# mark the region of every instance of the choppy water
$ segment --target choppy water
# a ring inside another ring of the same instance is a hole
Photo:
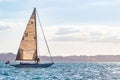
[[[0,63],[0,80],[120,80],[120,63],[56,63],[52,66],[48,68],[16,68],[9,66],[4,65],[6,64]]]

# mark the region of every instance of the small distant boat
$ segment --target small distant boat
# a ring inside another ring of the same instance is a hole
[[[36,20],[36,8],[34,8],[33,12],[30,18],[25,31],[20,44],[16,58],[15,62],[16,61],[20,61],[19,62],[18,64],[10,64],[11,66],[18,67],[39,67],[44,68],[49,67],[54,64],[53,60],[51,56],[51,55],[47,42],[43,29],[41,23],[40,24],[42,33],[43,33],[44,38],[48,51],[50,55],[50,58],[51,62],[49,63],[41,63],[39,58],[38,57],[38,50],[37,50],[38,48],[37,43],[38,45],[37,40],[37,35]],[[38,18],[38,19],[40,23],[39,16]]]

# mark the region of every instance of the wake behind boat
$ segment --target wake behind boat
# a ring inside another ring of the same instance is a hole
[[[41,28],[41,30],[43,34],[44,39],[48,50],[48,52],[50,55],[50,57],[51,63],[41,63],[39,58],[38,57],[38,50],[37,50],[38,48],[37,43],[38,45],[37,40],[37,32],[36,28],[37,30],[36,25],[36,8],[34,8],[33,12],[30,18],[25,31],[20,44],[16,58],[15,62],[16,61],[18,61],[21,63],[17,64],[11,64],[11,66],[18,67],[39,67],[44,68],[49,67],[54,64],[53,60],[51,56],[51,55],[47,42],[42,26],[40,22],[39,17],[38,18]],[[30,63],[29,61],[33,62],[35,63]]]

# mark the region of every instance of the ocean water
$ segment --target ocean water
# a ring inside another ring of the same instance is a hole
[[[15,68],[8,65],[7,67],[2,61],[0,64],[0,80],[120,80],[120,63],[56,63],[52,66],[47,68]]]

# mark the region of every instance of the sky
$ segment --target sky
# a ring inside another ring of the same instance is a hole
[[[21,40],[26,27],[28,21],[32,12],[35,7],[37,8],[37,12],[40,18],[50,49],[53,56],[66,56],[77,55],[75,56],[86,55],[90,56],[99,55],[120,55],[120,4],[120,0],[23,0],[0,0],[0,53],[3,53],[12,52],[16,54]],[[43,38],[42,34],[41,33],[40,28],[38,28],[38,33],[41,35],[38,35],[38,39],[39,46],[38,51],[39,49],[39,55],[48,55]],[[37,26],[40,27],[38,23],[37,22]]]

